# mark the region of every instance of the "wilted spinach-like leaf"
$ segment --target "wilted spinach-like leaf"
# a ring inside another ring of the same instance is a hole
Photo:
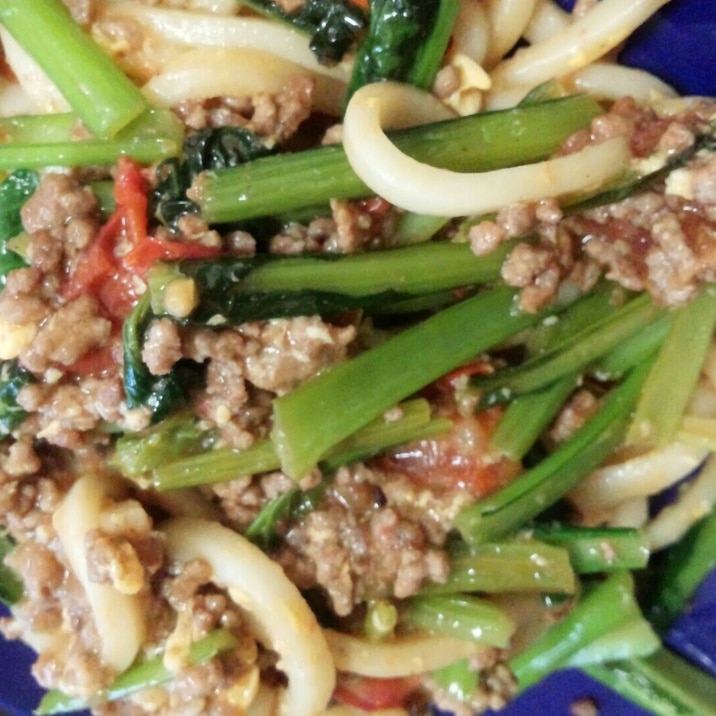
[[[144,333],[152,316],[149,292],[147,292],[124,322],[122,335],[123,345],[123,380],[127,403],[130,408],[148,407],[152,414],[152,422],[156,423],[164,418],[176,407],[186,402],[190,389],[198,383],[197,370],[192,364],[179,362],[169,374],[154,376],[142,360],[142,349]]]
[[[7,360],[0,363],[0,437],[7,435],[21,423],[27,415],[26,411],[18,404],[17,400],[20,390],[27,385],[35,381],[34,376],[20,365],[17,360]]]
[[[320,63],[327,64],[339,62],[347,52],[356,43],[368,24],[368,19],[364,10],[349,0],[308,0],[294,11],[286,11],[279,3],[272,0],[247,0],[246,4],[263,15],[281,20],[288,23],[311,38],[309,45]]]
[[[36,172],[28,170],[18,170],[6,178],[0,185],[0,289],[5,283],[5,278],[10,271],[26,265],[24,259],[18,254],[7,247],[7,242],[22,231],[21,208],[34,193],[39,184],[39,177]]]
[[[221,127],[201,130],[190,135],[184,143],[182,159],[172,158],[161,163],[157,169],[157,184],[152,196],[153,215],[162,223],[175,229],[177,220],[187,214],[198,213],[199,207],[187,197],[186,193],[199,173],[205,170],[232,167],[271,153],[259,137],[246,129],[234,127]]]
[[[11,606],[16,603],[22,598],[23,592],[23,586],[21,580],[15,572],[4,564],[4,559],[14,548],[14,543],[10,537],[5,533],[0,533],[0,601],[7,606]]]

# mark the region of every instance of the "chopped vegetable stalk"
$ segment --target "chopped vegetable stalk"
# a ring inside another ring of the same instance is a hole
[[[466,659],[462,659],[451,664],[433,673],[433,677],[441,689],[462,702],[469,703],[471,699],[478,689],[480,677],[479,670]]]
[[[15,572],[5,565],[4,561],[8,554],[13,550],[15,545],[11,538],[6,534],[0,532],[0,602],[6,606],[11,606],[19,601],[23,595],[23,584]]]
[[[643,327],[633,336],[627,339],[608,353],[597,360],[590,368],[590,372],[599,380],[616,380],[620,378],[635,366],[640,364],[657,353],[669,332],[674,316],[673,312],[668,312],[652,321],[649,325]]]
[[[451,0],[374,0],[371,5],[370,23],[368,33],[358,50],[350,83],[348,96],[364,85],[375,81],[390,80],[407,83],[425,89],[431,88],[440,67],[450,39],[459,4]]]
[[[140,91],[118,67],[70,16],[69,12],[60,0],[0,0],[0,21],[26,51],[46,73],[90,130],[99,138],[113,137],[149,107]]]
[[[511,659],[510,666],[518,682],[519,689],[523,690],[536,683],[551,673],[568,665],[571,658],[590,644],[611,631],[632,621],[644,619],[635,600],[633,580],[629,572],[616,572],[584,595],[566,617],[551,627],[539,638],[520,653]]]
[[[151,480],[154,487],[160,490],[175,489],[230,480],[239,475],[255,474],[277,469],[281,466],[274,443],[269,439],[258,441],[248,448],[240,451],[229,448],[216,449],[159,466],[153,472]],[[356,460],[367,458],[389,447],[448,431],[451,424],[447,419],[431,419],[429,407],[424,400],[417,399],[401,404],[401,418],[392,421],[380,416],[344,441],[336,445],[322,460],[322,466],[329,470]]]
[[[449,223],[449,219],[410,212],[405,212],[398,217],[395,230],[392,234],[391,239],[399,246],[405,246],[425,242],[432,238],[443,228]]]
[[[577,573],[584,574],[629,569],[641,569],[647,565],[650,553],[646,536],[641,530],[626,528],[593,528],[562,525],[539,526],[529,532],[533,538],[562,548],[568,552],[570,561]]]
[[[649,573],[650,580],[645,595],[647,605],[646,610],[649,617],[659,631],[665,631],[685,608],[700,585],[707,576],[716,566],[716,512],[712,512],[692,527],[680,541],[658,557]]]
[[[491,450],[514,460],[520,460],[527,454],[559,412],[567,398],[577,385],[579,378],[575,375],[567,375],[543,389],[517,397],[508,404],[490,440]]]
[[[197,306],[188,318],[193,322],[215,324],[218,316],[230,324],[283,316],[329,314],[360,308],[369,312],[373,309],[384,311],[388,304],[399,310],[412,298],[424,294],[431,299],[442,292],[492,281],[498,278],[501,264],[509,248],[509,244],[489,256],[476,257],[467,245],[440,242],[391,250],[348,255],[334,258],[298,257],[274,258],[263,256],[182,262],[171,265],[171,277],[182,276],[193,279],[198,293]],[[166,266],[158,265],[150,271],[149,279],[153,308],[162,305],[155,297],[168,281],[156,280],[152,277],[169,275]]]
[[[140,433],[125,433],[115,442],[115,451],[110,463],[127,476],[138,476],[183,457],[208,449],[214,436],[200,428],[195,418],[185,412],[181,411]]]
[[[650,623],[644,618],[640,618],[628,622],[621,626],[599,637],[572,656],[568,662],[568,667],[584,667],[589,665],[648,656],[657,651],[661,646],[661,641]]]
[[[279,529],[283,524],[307,514],[314,510],[323,498],[328,482],[324,480],[313,487],[305,491],[298,488],[294,488],[271,500],[264,506],[245,531],[244,536],[263,549],[268,550],[276,543],[279,537]]]
[[[459,549],[451,556],[449,573],[445,582],[430,582],[423,587],[420,593],[429,594],[464,592],[479,592],[490,593],[535,591],[572,594],[575,588],[575,578],[567,550],[530,540],[479,545],[466,549]]]
[[[79,121],[77,114],[34,115],[0,119],[0,133],[4,139],[0,146],[0,169],[10,169],[20,166],[27,168],[41,168],[49,166],[61,166],[72,167],[111,164],[120,155],[127,155],[142,163],[152,163],[178,154],[181,150],[184,129],[171,110],[158,110],[146,111],[111,138],[92,137],[84,138],[75,137]]]
[[[632,371],[622,384],[610,391],[604,399],[600,409],[568,440],[536,466],[493,495],[470,506],[457,515],[454,525],[468,543],[477,544],[502,538],[542,512],[557,501],[604,461],[623,439],[632,411],[650,366],[648,362]]]
[[[675,434],[696,384],[716,327],[716,289],[707,285],[695,299],[678,310],[651,372],[646,381],[643,392],[637,405],[627,439],[631,445],[664,447]],[[668,401],[663,400],[668,395]]]
[[[601,110],[596,101],[578,94],[572,97],[536,105],[475,115],[389,133],[400,150],[423,162],[457,171],[482,171],[545,159],[572,133],[588,124]],[[196,199],[205,220],[210,223],[223,223],[279,214],[310,206],[325,204],[332,198],[361,198],[372,193],[351,169],[342,146],[332,145],[322,148],[258,159],[238,167],[207,172],[194,186]]]
[[[413,597],[405,601],[400,620],[401,624],[410,628],[423,630],[483,643],[501,648],[506,647],[515,629],[515,625],[511,618],[498,607],[486,600],[466,595],[430,595]]]
[[[506,288],[497,288],[467,299],[432,316],[353,358],[337,364],[274,401],[274,423],[272,435],[284,472],[296,478],[303,476],[334,446],[376,417],[438,378],[543,318],[541,314],[514,313],[514,291]]]
[[[364,623],[364,630],[367,638],[373,641],[379,641],[391,637],[397,624],[399,616],[397,608],[392,602],[384,599],[372,600],[368,603]]]
[[[489,375],[472,377],[472,384],[483,392],[479,405],[486,407],[509,400],[516,396],[543,389],[557,380],[567,377],[572,377],[618,346],[660,315],[663,310],[652,303],[647,295],[643,295],[630,301],[616,312],[572,335],[565,345],[558,346],[519,365]]]
[[[122,699],[143,690],[167,683],[175,677],[175,672],[167,668],[164,663],[164,656],[160,656],[137,662],[115,680],[103,695],[102,701],[108,702]],[[202,664],[223,653],[235,648],[238,644],[237,639],[228,631],[218,628],[190,646],[188,656],[188,663],[194,665]],[[58,691],[50,691],[43,698],[35,712],[36,716],[49,716],[53,714],[67,713],[87,708],[89,704],[81,698],[68,696]]]
[[[173,229],[177,229],[177,222],[182,216],[198,213],[199,209],[195,202],[188,198],[187,193],[195,179],[202,171],[239,166],[245,162],[270,155],[272,150],[266,146],[265,139],[245,128],[224,126],[200,130],[189,134],[181,146],[181,158],[178,151],[169,158],[162,162],[157,169],[157,184],[152,193],[152,214],[160,221]]]
[[[716,693],[714,689],[713,678],[664,648],[652,655],[609,663],[595,663],[583,668],[591,676],[656,716],[716,716]]]

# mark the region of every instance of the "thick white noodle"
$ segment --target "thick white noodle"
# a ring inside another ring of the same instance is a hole
[[[442,636],[406,636],[390,640],[374,642],[328,629],[324,633],[338,670],[370,677],[389,678],[417,675],[439,669],[459,659],[475,657],[492,652],[491,647],[472,641]]]
[[[620,503],[613,508],[605,520],[608,525],[613,527],[634,528],[642,528],[648,520],[649,514],[649,506],[647,497],[636,497]],[[589,524],[595,524],[591,520]]]
[[[652,551],[660,550],[673,544],[681,539],[690,527],[707,515],[713,510],[716,503],[716,459],[711,457],[701,471],[688,486],[681,491],[678,501],[662,509],[652,521],[647,525],[646,532],[649,546]]]
[[[377,194],[403,209],[436,216],[461,216],[491,212],[512,203],[555,197],[596,187],[624,172],[629,160],[629,150],[624,138],[614,138],[569,155],[532,164],[479,173],[460,173],[430,166],[415,160],[400,151],[384,133],[383,126],[394,126],[396,119],[404,120],[425,101],[426,95],[410,87],[389,82],[366,85],[352,96],[344,116],[343,143],[349,161],[356,174]]]
[[[493,86],[499,88],[518,85],[535,86],[545,81],[571,73],[592,63],[616,47],[669,0],[633,0],[629,3],[622,0],[601,0],[584,16],[577,19],[563,30],[541,42],[518,50],[512,57],[497,65],[492,74]]]
[[[466,55],[479,64],[483,63],[487,54],[490,35],[490,29],[486,12],[483,5],[473,0],[461,0],[452,35],[452,49],[454,53]]]
[[[70,109],[69,105],[62,94],[39,66],[1,25],[0,28],[0,39],[5,60],[13,72],[22,88],[34,105],[33,112],[38,113],[51,113],[64,112]]]
[[[485,64],[489,67],[495,64],[516,45],[529,23],[535,8],[536,0],[486,0],[486,7],[489,25],[491,29],[489,46]]]
[[[149,80],[142,89],[146,97],[154,106],[171,107],[188,100],[199,101],[215,97],[245,97],[260,93],[275,93],[281,90],[292,77],[301,74],[310,74],[304,68],[270,54],[246,49],[201,47],[180,54],[167,64],[161,73]],[[316,81],[313,99],[314,108],[336,114],[342,106],[345,89],[343,83],[324,75],[311,75]]]
[[[662,98],[676,97],[677,93],[673,88],[656,76],[646,71],[612,63],[598,62],[580,70],[570,77],[567,85],[577,91],[587,93],[602,99],[613,100],[629,96],[633,97],[638,100],[647,102]]]
[[[259,51],[275,55],[310,70],[314,73],[326,75],[345,82],[349,79],[348,71],[342,64],[330,67],[319,63],[310,48],[308,37],[294,30],[290,26],[256,17],[223,16],[150,6],[130,0],[112,4],[110,14],[130,17],[166,40],[186,45],[237,48]]]
[[[100,654],[101,661],[118,673],[124,671],[134,660],[143,642],[146,629],[142,598],[138,595],[129,595],[121,593],[111,585],[91,582],[88,577],[85,538],[88,533],[100,527],[102,508],[110,501],[108,479],[96,474],[88,474],[80,478],[72,487],[53,514],[53,524],[72,571],[86,593],[101,643]]]
[[[663,449],[654,450],[628,460],[603,467],[594,472],[570,493],[570,499],[579,507],[589,511],[594,509],[614,507],[620,503],[636,498],[655,494],[670,486],[696,469],[706,457],[707,451],[702,448],[680,443],[673,443]]]
[[[279,565],[239,534],[215,522],[190,518],[177,518],[169,521],[161,527],[166,539],[167,551],[170,559],[183,563],[198,559],[204,560],[211,566],[214,583],[228,591],[234,602],[244,609],[258,638],[269,648],[274,649],[280,656],[279,666],[288,677],[288,685],[281,696],[279,713],[283,716],[316,716],[326,708],[335,684],[335,666],[324,635],[313,614],[297,588],[287,577]]]
[[[524,31],[523,36],[529,43],[534,44],[544,41],[559,32],[567,28],[571,20],[571,16],[560,7],[552,0],[537,0],[531,19]]]

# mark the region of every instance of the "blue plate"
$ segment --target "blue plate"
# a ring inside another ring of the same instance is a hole
[[[716,96],[716,3],[712,0],[673,0],[632,38],[620,56],[624,63],[654,72],[682,93]],[[499,715],[502,716],[571,716],[571,705],[575,699],[592,698],[599,708],[599,713],[611,716],[646,716],[647,712],[631,704],[578,671],[565,671],[554,675],[542,684],[529,690]],[[679,619],[667,636],[669,646],[716,676],[716,572],[702,586],[690,611]],[[30,650],[19,644],[0,641],[0,707],[9,716],[30,716],[42,693],[28,675],[34,658]],[[570,0],[564,0],[563,5],[571,5]]]

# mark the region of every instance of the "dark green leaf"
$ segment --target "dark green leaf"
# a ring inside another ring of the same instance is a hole
[[[271,153],[256,135],[245,129],[234,127],[221,127],[205,129],[194,133],[185,140],[182,159],[173,158],[166,160],[160,164],[157,170],[157,185],[151,196],[154,216],[165,225],[175,228],[177,220],[187,214],[198,213],[199,207],[185,195],[198,174],[203,170],[234,167],[245,162],[267,155]]]
[[[27,414],[17,401],[18,395],[21,389],[35,380],[32,374],[26,370],[15,360],[8,360],[0,363],[0,436],[8,435],[14,429],[24,420]]]
[[[324,64],[339,62],[364,31],[368,23],[366,15],[362,9],[348,0],[307,0],[296,10],[289,12],[282,8],[281,3],[270,0],[247,0],[245,3],[261,14],[278,19],[290,24],[297,29],[311,37],[310,47],[319,61]]]
[[[23,594],[23,585],[16,573],[4,564],[5,557],[14,549],[14,543],[7,534],[0,533],[0,601],[7,606],[11,606],[20,600]]]
[[[355,62],[349,90],[349,95],[365,84],[383,80],[391,80],[408,83],[423,88],[429,88],[433,83],[449,41],[458,6],[453,0],[374,0],[371,4],[370,28],[367,36],[361,45]]]
[[[186,402],[191,387],[198,383],[197,372],[190,364],[178,363],[170,373],[158,376],[152,375],[142,359],[142,347],[145,330],[152,317],[149,292],[140,301],[126,320],[123,326],[123,378],[127,403],[130,408],[148,407],[152,413],[152,421],[156,423],[164,418],[176,407]]]
[[[18,170],[12,174],[0,184],[0,288],[4,285],[6,275],[12,270],[26,265],[24,259],[7,247],[7,242],[22,231],[21,208],[35,191],[39,183],[39,178],[36,172],[24,170]]]

